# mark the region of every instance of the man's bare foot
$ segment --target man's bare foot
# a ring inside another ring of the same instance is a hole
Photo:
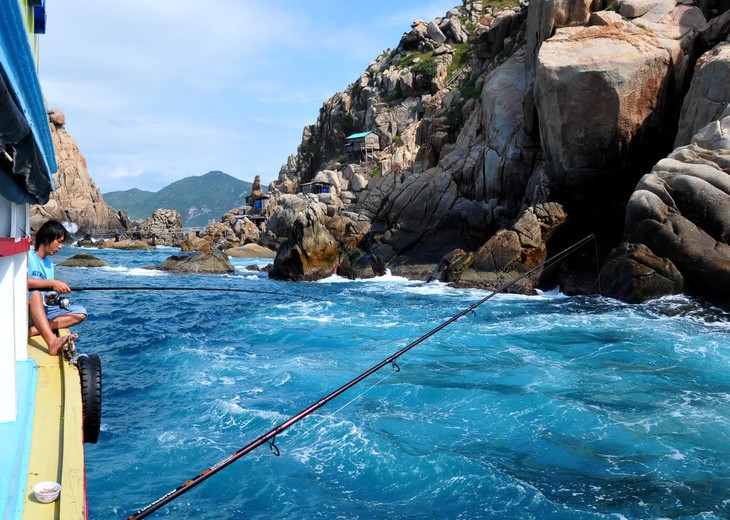
[[[53,356],[57,356],[60,352],[66,343],[71,339],[75,340],[79,336],[75,333],[59,337],[55,337],[48,346],[49,348],[49,354]]]

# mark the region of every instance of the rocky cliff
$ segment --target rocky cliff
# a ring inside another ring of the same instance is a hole
[[[467,0],[435,21],[416,20],[395,49],[386,51],[352,84],[325,103],[315,124],[305,128],[299,151],[286,162],[270,191],[277,195],[266,229],[283,243],[270,276],[285,279],[310,279],[334,273],[356,276],[378,273],[387,267],[397,273],[469,286],[491,287],[534,266],[572,242],[594,232],[597,246],[571,258],[559,272],[545,272],[520,289],[559,284],[566,293],[603,292],[634,301],[682,290],[726,303],[730,294],[730,195],[726,111],[730,103],[727,47],[730,19],[727,1],[624,0],[620,3],[598,0],[535,1],[502,9]],[[355,157],[348,146],[348,135],[370,131],[378,136],[378,145]],[[635,262],[638,249],[652,258]],[[604,267],[600,285],[595,274]]]
[[[58,168],[52,179],[56,189],[51,194],[49,202],[42,206],[31,206],[31,227],[34,233],[48,218],[76,225],[79,236],[92,231],[97,235],[101,233],[123,231],[123,226],[114,209],[106,204],[100,192],[89,175],[85,159],[79,149],[75,140],[65,129],[65,115],[59,110],[55,108],[49,111],[49,121]]]

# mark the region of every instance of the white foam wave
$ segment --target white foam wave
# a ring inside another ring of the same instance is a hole
[[[219,399],[215,401],[216,410],[224,414],[240,416],[245,416],[262,419],[273,422],[280,422],[288,417],[278,412],[269,410],[262,410],[244,407],[232,401],[227,401]]]
[[[168,431],[161,433],[157,438],[158,441],[163,444],[168,444],[173,442],[177,440],[178,436],[176,432]]]
[[[166,273],[162,271],[152,269],[123,267],[121,266],[108,266],[106,267],[94,268],[97,269],[122,274],[126,276],[152,277],[161,276],[166,276]]]
[[[335,274],[323,279],[318,280],[314,283],[326,284],[341,283],[348,283],[354,281]]]
[[[414,294],[432,296],[464,296],[480,299],[492,293],[492,290],[455,288],[446,283],[438,281],[425,282],[418,280],[413,280],[400,276],[393,275],[390,270],[386,270],[384,275],[371,278],[360,278],[352,280],[336,275],[317,281],[316,283],[327,284],[356,283],[365,285],[372,290],[389,290],[397,286],[397,290]],[[535,295],[528,295],[505,293],[498,293],[494,297],[506,301],[522,301],[534,299],[566,299],[570,297],[561,292],[560,287],[543,291],[537,290]]]
[[[550,297],[559,298],[568,298],[570,297],[561,292],[560,286],[555,288],[547,290],[543,290],[537,289],[535,290],[538,296]]]
[[[414,294],[434,296],[443,296],[458,293],[458,290],[450,287],[444,283],[435,281],[427,283],[423,282],[416,285],[407,286],[402,289],[402,292]]]
[[[283,386],[291,380],[291,374],[287,373],[283,375],[283,377],[278,381],[273,383],[274,386],[279,387]]]
[[[78,232],[78,225],[72,222],[67,221],[63,221],[62,224],[69,234],[74,234]]]
[[[238,267],[235,268],[236,277],[237,279],[250,280],[259,280],[263,278],[267,278],[269,276],[265,273],[258,273],[254,272]]]
[[[321,283],[325,284],[330,283],[364,283],[368,284],[389,283],[420,283],[422,282],[410,280],[404,277],[392,275],[390,271],[386,269],[386,271],[384,275],[370,278],[364,278],[348,279],[335,274],[331,276],[317,281],[316,283]]]

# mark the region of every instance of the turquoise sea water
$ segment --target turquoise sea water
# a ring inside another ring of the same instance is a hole
[[[387,366],[276,438],[279,458],[263,445],[151,516],[155,518],[195,519],[404,518],[521,519],[672,518],[730,518],[730,314],[699,302],[678,296],[632,307],[598,297],[564,297],[557,292],[534,297],[499,295],[399,358],[400,372]],[[124,519],[226,457],[488,294],[390,277],[367,281],[328,280],[316,283],[282,283],[243,269],[257,260],[233,260],[238,270],[231,276],[178,276],[142,269],[176,252],[169,249],[149,252],[88,251],[112,265],[106,269],[57,268],[57,276],[73,286],[222,287],[270,291],[278,294],[152,291],[71,293],[72,301],[87,306],[91,317],[77,328],[79,351],[101,355],[103,366],[103,419],[99,444],[86,446],[90,519]],[[80,251],[68,247],[55,257],[56,262]]]

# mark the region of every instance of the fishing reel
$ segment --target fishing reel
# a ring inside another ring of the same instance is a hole
[[[69,309],[71,302],[69,298],[65,296],[60,296],[56,291],[50,291],[46,293],[44,301],[46,306],[57,306],[65,310]]]

